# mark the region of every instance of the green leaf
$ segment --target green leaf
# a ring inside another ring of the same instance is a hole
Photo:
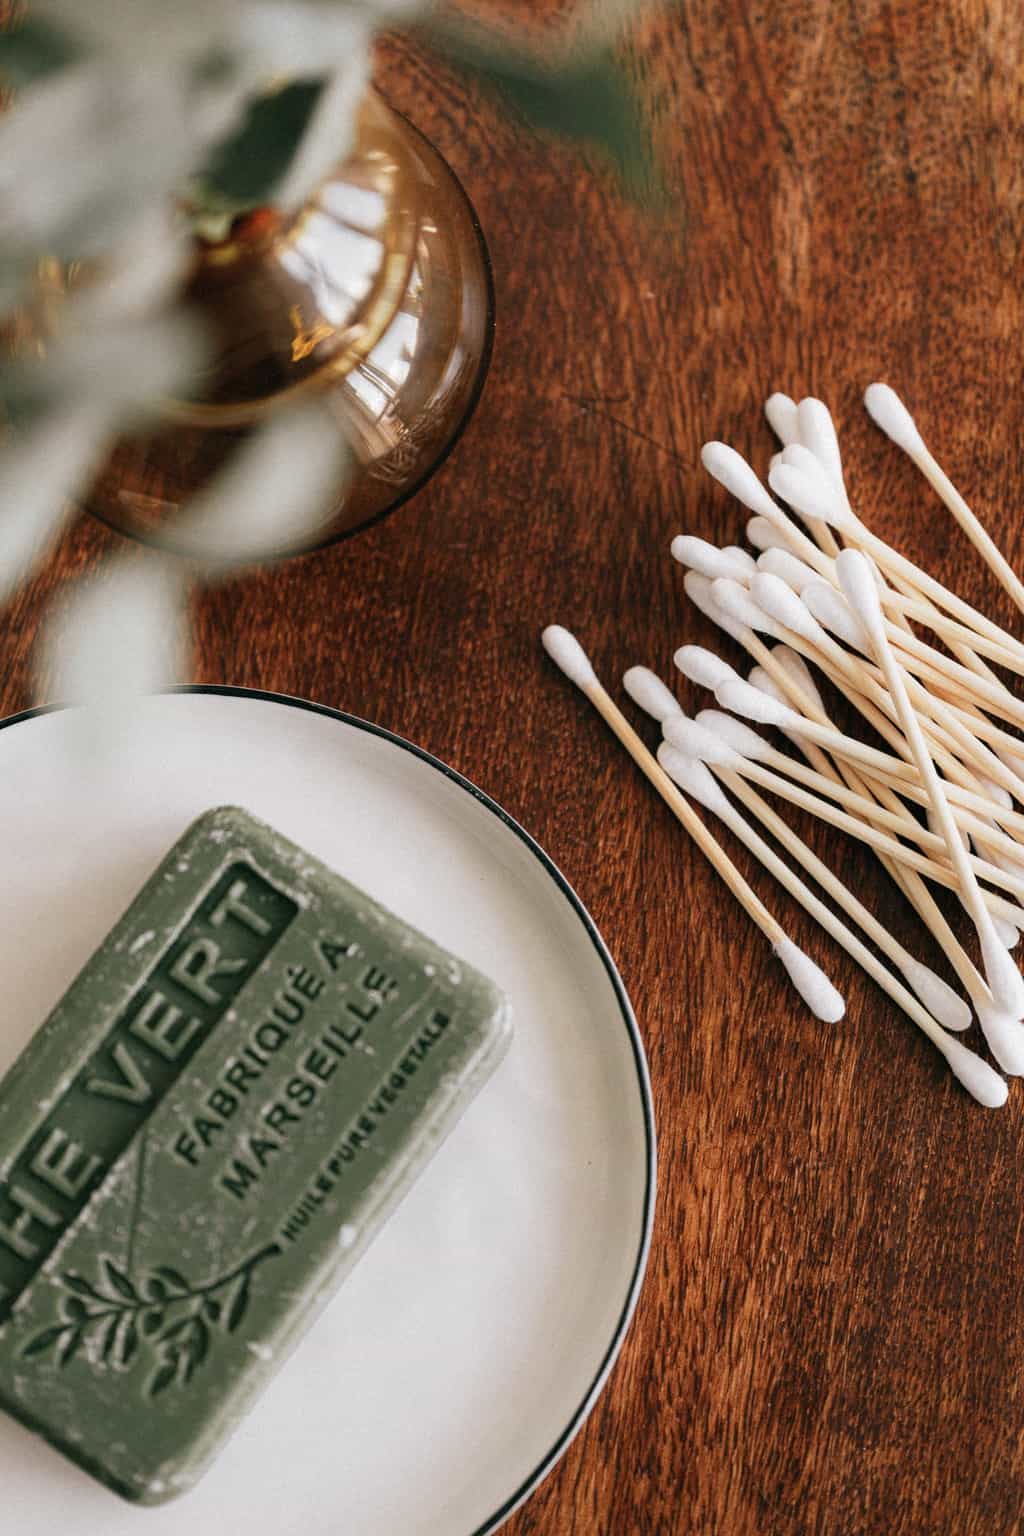
[[[638,98],[628,74],[616,52],[606,44],[597,45],[583,53],[566,53],[560,61],[549,65],[537,57],[484,30],[450,22],[438,22],[416,29],[426,43],[466,76],[500,98],[537,131],[554,134],[573,142],[593,144],[609,155],[625,185],[635,193],[653,182],[653,165]]]
[[[150,1396],[157,1396],[165,1390],[173,1383],[177,1373],[178,1364],[176,1356],[167,1360],[156,1374],[150,1387]]]
[[[54,27],[36,17],[24,21],[9,31],[0,32],[0,82],[8,86],[23,87],[70,64],[77,56],[77,50],[72,41]]]
[[[129,1278],[109,1259],[105,1259],[103,1265],[105,1275],[112,1288],[123,1298],[133,1302],[139,1300],[136,1291]]]
[[[88,1308],[81,1297],[72,1295],[62,1299],[61,1308],[62,1314],[67,1321],[78,1323],[85,1321],[90,1315]]]
[[[189,1315],[177,1321],[171,1326],[161,1335],[160,1342],[163,1343],[172,1340],[191,1328],[193,1317]]]
[[[202,174],[190,189],[190,200],[198,211],[209,213],[238,213],[272,201],[276,189],[282,182],[318,103],[323,83],[319,79],[291,83],[275,93],[254,100],[239,128],[214,150]]]
[[[138,1346],[138,1331],[135,1319],[130,1313],[124,1313],[118,1331],[117,1343],[115,1349],[115,1364],[122,1368],[127,1368],[137,1352]]]
[[[227,1331],[233,1332],[239,1327],[245,1316],[248,1308],[251,1286],[251,1272],[246,1271],[242,1278],[230,1304],[226,1321]]]
[[[27,1358],[47,1351],[59,1340],[64,1332],[63,1326],[56,1326],[45,1330],[39,1334],[35,1335],[27,1344],[22,1352],[23,1357]]]
[[[197,1316],[194,1320],[194,1328],[187,1337],[186,1344],[190,1357],[190,1368],[197,1366],[205,1360],[209,1350],[209,1331],[205,1322]]]
[[[100,1342],[99,1350],[101,1362],[105,1363],[109,1361],[111,1357],[114,1341],[117,1335],[119,1319],[116,1314],[110,1313],[105,1320],[99,1334]]]
[[[164,1324],[166,1314],[162,1308],[156,1307],[142,1313],[140,1319],[140,1328],[144,1337],[152,1337],[159,1333]]]
[[[65,1288],[78,1295],[96,1299],[100,1299],[95,1289],[87,1280],[75,1273],[68,1272],[60,1277]]]
[[[154,1273],[164,1279],[175,1291],[186,1294],[190,1289],[188,1280],[177,1270],[169,1266],[158,1266]]]
[[[58,1346],[57,1357],[61,1366],[67,1365],[77,1353],[82,1341],[82,1333],[80,1329],[65,1330],[63,1339]]]

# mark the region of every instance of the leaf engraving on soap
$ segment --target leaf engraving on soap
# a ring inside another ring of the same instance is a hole
[[[21,1354],[25,1358],[50,1354],[58,1366],[64,1367],[84,1349],[94,1365],[122,1372],[133,1370],[139,1360],[156,1350],[156,1365],[144,1388],[149,1397],[157,1397],[173,1386],[187,1384],[213,1351],[217,1336],[236,1332],[247,1314],[252,1294],[254,1273],[261,1264],[282,1251],[276,1242],[256,1253],[241,1264],[208,1282],[196,1285],[174,1267],[158,1265],[135,1281],[108,1256],[102,1257],[96,1282],[71,1271],[58,1277],[67,1294],[60,1297],[59,1322],[30,1337]]]

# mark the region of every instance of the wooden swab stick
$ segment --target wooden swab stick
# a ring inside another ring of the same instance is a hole
[[[864,403],[873,420],[911,459],[928,481],[964,531],[973,545],[1020,610],[1024,613],[1024,586],[962,496],[928,449],[908,409],[891,387],[883,383],[874,383],[865,390]]]
[[[834,561],[801,531],[768,494],[750,465],[728,444],[709,441],[701,450],[702,464],[709,473],[758,518],[763,518],[780,536],[785,546],[816,570],[827,581],[835,585]],[[964,620],[958,635],[966,636],[965,643],[975,642],[979,633],[985,635],[1002,652],[1008,649],[1020,665],[1024,663],[1024,648],[994,624],[902,558],[868,532],[848,507],[842,506],[831,486],[823,503],[817,496],[815,511],[806,514],[810,523],[823,508],[829,510],[830,520],[856,543],[857,530],[903,564],[889,573],[892,577],[901,573],[917,592],[925,594],[941,607],[955,607]],[[890,589],[883,596],[883,604],[898,618],[908,600]],[[816,487],[791,467],[781,463],[776,469],[806,485],[809,499]],[[765,547],[760,529],[755,530],[754,547]],[[929,622],[927,609],[923,609],[921,622]],[[941,595],[950,600],[945,606],[941,602]],[[778,492],[787,500],[784,490]]]
[[[689,657],[687,675],[704,686],[711,686],[723,707],[760,724],[773,725],[789,734],[798,734],[823,747],[835,756],[858,764],[876,780],[903,793],[921,787],[918,766],[882,752],[829,726],[822,726],[768,696],[753,688],[730,669],[731,675],[712,685],[707,675],[696,671],[691,654],[701,648],[685,647]],[[948,782],[944,789],[952,805],[963,806],[984,818],[990,818],[1024,836],[1024,815],[994,803],[978,793]],[[711,653],[706,653],[721,667],[727,665]]]
[[[960,1082],[977,1101],[987,1107],[999,1107],[1007,1097],[1006,1083],[989,1066],[953,1036],[946,1033],[918,1001],[808,887],[795,875],[733,807],[706,768],[663,743],[658,759],[689,792],[722,820],[779,881],[885,991],[937,1047]]]
[[[886,625],[891,644],[900,652],[906,670],[941,686],[955,689],[955,698],[962,699],[965,694],[979,705],[1019,725],[1024,724],[1024,703],[1016,699],[994,675],[984,676],[935,650],[896,623]],[[841,594],[829,583],[818,577],[812,580],[801,579],[800,596],[813,617],[823,626],[860,652],[865,642],[852,624]],[[792,578],[795,574],[782,558],[782,552],[774,551],[774,573],[785,579],[784,572]],[[958,647],[959,651],[977,661],[975,654]],[[767,569],[759,574],[774,574]]]
[[[649,751],[599,681],[590,662],[576,638],[562,626],[552,625],[543,630],[542,642],[547,653],[569,679],[583,692],[658,792],[769,943],[795,987],[816,1016],[826,1022],[836,1022],[846,1012],[843,999],[817,964],[791,940],[757,895]]]
[[[794,685],[774,656],[749,627],[734,622],[724,615],[711,597],[711,583],[691,570],[684,583],[690,599],[740,643],[788,696],[794,697]],[[692,680],[712,689],[727,678],[742,682],[737,673],[719,657],[701,647],[683,646],[675,652],[675,664]],[[882,753],[865,768],[877,781],[925,804],[928,798],[919,787],[916,766]],[[951,800],[984,818],[994,815],[1000,822],[1024,836],[1024,815],[1002,807],[994,812],[986,798],[954,781],[947,790]],[[874,706],[849,689],[849,685],[811,650],[810,655],[837,686],[841,688],[874,728],[893,744],[906,746],[895,727]],[[829,725],[830,736],[822,743],[842,757],[846,741],[854,741],[859,762],[865,762],[863,745],[848,737],[837,741],[835,728]],[[827,720],[806,693],[798,693],[794,701],[806,720]],[[757,714],[758,723],[771,723],[786,732],[803,732],[803,720],[778,717],[777,713],[769,720]],[[954,758],[939,753],[948,772],[956,776],[960,767]],[[797,654],[809,652],[803,639],[796,635]]]
[[[704,761],[717,771],[719,767],[750,779],[821,820],[868,844],[947,888],[960,890],[960,878],[947,862],[940,862],[900,843],[878,827],[846,812],[786,779],[733,751],[722,738],[684,716],[679,720],[665,721],[665,737],[674,746],[696,760]],[[1004,870],[973,855],[965,855],[976,875],[1024,898],[1024,875]],[[933,853],[945,848],[943,837],[918,827],[918,841]]]
[[[851,789],[835,777],[828,777],[787,754],[774,749],[763,737],[732,715],[709,709],[697,716],[697,723],[715,731],[725,744],[751,762],[763,765],[836,802],[859,817],[898,835],[914,839],[920,846],[935,850],[945,845],[904,810],[900,813],[889,810],[872,798]],[[960,808],[950,806],[958,827],[972,836],[981,839],[998,855],[1024,862],[1024,849],[984,819]],[[912,795],[916,803],[928,805],[925,790],[915,788]]]
[[[878,920],[769,806],[737,775],[725,770],[713,770],[729,790],[757,817],[783,848],[802,865],[823,890],[839,905],[906,977],[910,985],[930,1014],[945,1027],[959,1031],[970,1026],[971,1011],[967,1004],[932,971],[910,954]]]
[[[1021,1032],[1012,1020],[1000,1015],[993,1007],[988,989],[955,938],[918,875],[883,859],[886,866],[945,949],[974,1002],[990,1045],[1004,1069],[1020,1072],[1024,1059]],[[965,646],[948,634],[943,639],[959,660],[1007,696],[1001,682],[968,646],[980,643],[968,633]],[[890,601],[893,596],[879,578],[875,583],[884,604],[889,605],[895,621],[906,630],[910,628],[906,616],[892,609]],[[876,794],[895,810],[898,804],[890,789],[872,786]],[[897,576],[896,582],[902,591],[926,603],[928,599]],[[839,763],[847,783],[857,783],[858,776],[849,765]],[[1015,755],[1007,762],[1016,774],[1022,766]],[[843,486],[843,505],[847,513],[851,511]],[[833,468],[830,455],[825,454],[825,468]],[[819,750],[802,743],[804,753]],[[765,678],[763,686],[775,687],[770,679]],[[843,688],[843,680],[837,677],[836,682]],[[1010,718],[1016,701],[1011,701]],[[820,524],[814,523],[816,535]],[[816,718],[825,719],[822,711]]]
[[[713,581],[712,595],[727,612],[736,601],[755,605],[780,627],[789,644],[795,636],[822,654],[880,709],[895,718],[895,708],[878,678],[882,675],[868,662],[842,649],[808,608],[807,603],[777,575],[759,571],[754,575],[748,595],[730,579]],[[974,762],[985,775],[1024,797],[1024,787],[1018,783],[1015,775],[952,712],[913,677],[907,677],[907,688],[912,700],[922,713],[921,724],[936,745],[931,749],[946,773],[963,784],[958,756]],[[852,636],[862,648],[869,644],[843,602],[839,593],[834,619],[848,623]]]
[[[823,475],[818,481],[785,462],[774,467],[769,477],[770,488],[803,516],[825,520],[850,538],[850,542],[873,556],[881,569],[902,574],[939,607],[951,613],[968,628],[1002,646],[1007,646],[1024,661],[1024,648],[990,620],[948,590],[872,533],[843,506]],[[784,453],[793,454],[791,448]]]
[[[946,921],[920,875],[877,854],[897,885],[904,892],[955,970],[976,1010],[988,1040],[1005,1070],[1019,1072],[1024,1065],[1024,1051],[1017,1049],[1021,1035],[1015,1029],[1015,1020],[1000,1017],[994,1007],[988,987]],[[839,771],[849,786],[868,792],[870,785],[841,760],[834,766],[819,748],[793,735],[792,743],[825,775]],[[802,679],[805,693],[815,697],[815,718],[824,724],[832,724],[801,657],[780,646],[774,654],[784,669]],[[774,697],[775,682],[757,668],[751,672],[751,682]],[[890,790],[880,786],[875,792],[889,808],[896,809],[900,804]]]
[[[830,892],[831,873],[800,840],[793,838],[799,847],[790,850],[824,889],[835,895],[847,912],[895,963],[925,1007],[944,1027],[956,1030],[966,1029],[971,1021],[971,1010],[963,1000],[933,971],[908,952],[846,888],[835,881],[839,892]],[[657,675],[644,667],[633,667],[624,675],[623,683],[630,696],[662,725],[670,746],[669,732],[675,724],[692,725],[673,695]],[[736,725],[730,716],[720,715],[720,719]]]
[[[960,893],[977,930],[982,951],[984,973],[997,1008],[1018,1018],[1024,1013],[1024,979],[999,940],[982,897],[920,727],[909,699],[902,673],[889,645],[874,577],[866,557],[857,549],[847,549],[837,558],[836,569],[843,591],[868,635],[877,660],[885,674],[888,687],[899,714],[901,726],[930,799],[932,809],[947,847],[947,853],[960,882]]]

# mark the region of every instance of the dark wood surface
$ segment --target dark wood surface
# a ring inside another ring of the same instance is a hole
[[[999,1114],[975,1108],[902,1015],[758,875],[756,884],[847,991],[848,1018],[822,1027],[797,1005],[758,937],[584,701],[545,660],[537,637],[550,620],[575,627],[610,686],[637,660],[669,677],[674,646],[712,636],[687,606],[667,543],[683,529],[724,542],[740,538],[745,518],[699,471],[700,442],[723,436],[765,465],[772,446],[760,406],[771,389],[822,394],[837,413],[853,487],[872,524],[969,596],[1010,617],[963,540],[859,408],[864,384],[885,377],[903,392],[931,440],[1021,569],[1021,224],[1024,189],[1023,21],[1009,0],[924,6],[908,0],[690,0],[640,27],[636,58],[669,188],[669,212],[653,227],[567,152],[537,145],[438,65],[398,43],[382,50],[380,83],[450,158],[474,199],[491,245],[499,304],[496,354],[480,410],[447,466],[409,506],[355,541],[248,576],[199,599],[195,613],[197,678],[301,694],[366,716],[422,744],[482,785],[543,843],[593,911],[632,994],[650,1057],[660,1134],[660,1193],[648,1279],[624,1354],[591,1420],[558,1469],[507,1527],[511,1536],[782,1536],[794,1533],[1005,1536],[1023,1525],[1021,1087]],[[30,653],[44,607],[118,539],[83,522],[4,616],[3,711],[31,702]],[[925,958],[936,959],[868,858],[838,837],[815,837],[842,871]]]

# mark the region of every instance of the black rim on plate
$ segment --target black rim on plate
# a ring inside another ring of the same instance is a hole
[[[417,745],[387,729],[327,705],[286,694],[227,685],[202,684],[173,688],[168,692],[261,700],[322,715],[384,740],[424,762],[467,793],[512,832],[534,856],[574,910],[600,960],[611,985],[631,1047],[641,1100],[645,1140],[645,1182],[640,1240],[627,1293],[611,1339],[595,1375],[568,1424],[531,1473],[491,1516],[467,1536],[487,1536],[498,1529],[551,1472],[588,1418],[620,1353],[643,1283],[651,1241],[656,1193],[656,1138],[652,1095],[646,1058],[633,1009],[612,958],[590,914],[562,872],[531,835],[493,799],[456,770]],[[66,708],[59,704],[34,707],[0,720],[0,730]]]

